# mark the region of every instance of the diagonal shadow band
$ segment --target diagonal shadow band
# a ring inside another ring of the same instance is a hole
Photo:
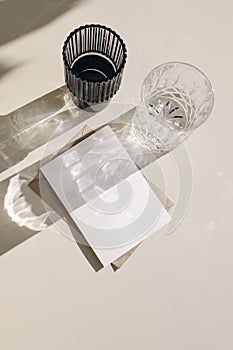
[[[73,7],[78,3],[82,2],[84,0],[38,0],[34,1],[28,0],[4,0],[0,2],[0,45],[3,45],[22,36],[42,27],[46,25],[54,20],[58,17],[62,15]]]
[[[30,152],[45,144],[54,130],[57,129],[61,134],[66,131],[74,125],[73,121],[76,117],[76,123],[80,124],[95,114],[93,111],[81,110],[74,105],[70,108],[70,99],[65,85],[55,90],[6,115],[0,117],[0,173],[17,164],[28,156]],[[66,121],[70,118],[70,123]]]

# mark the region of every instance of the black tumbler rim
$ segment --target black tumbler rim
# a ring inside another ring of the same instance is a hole
[[[79,77],[76,71],[71,68],[67,60],[66,49],[68,44],[70,40],[74,35],[75,34],[83,29],[88,28],[95,27],[107,30],[117,37],[118,39],[121,43],[123,50],[123,58],[122,62],[120,66],[116,71],[114,75],[115,76],[116,76],[122,72],[125,66],[127,57],[127,49],[125,44],[123,40],[118,33],[109,27],[99,24],[86,24],[74,29],[67,37],[63,44],[62,55],[64,64],[70,72],[76,76],[76,78],[80,78]],[[107,78],[102,80],[104,81],[102,82],[107,82],[112,80],[112,78]],[[88,80],[82,79],[83,82],[89,83],[92,81]]]
[[[97,24],[86,24],[74,29],[67,37],[64,43],[62,51],[63,61],[64,65],[65,81],[68,89],[72,95],[75,103],[82,108],[83,103],[100,103],[108,101],[119,90],[127,57],[127,51],[126,46],[122,38],[113,30],[105,25]],[[93,60],[93,75],[88,75],[88,71],[92,72],[92,62],[90,56],[96,54],[100,57]],[[79,66],[81,70],[77,69],[76,61]],[[97,78],[97,74],[101,74],[101,78]],[[106,59],[106,63],[102,62]],[[88,58],[85,60],[85,55]]]

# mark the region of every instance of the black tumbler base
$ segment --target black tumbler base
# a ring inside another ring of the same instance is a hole
[[[89,113],[96,113],[101,111],[107,107],[107,106],[110,102],[110,100],[106,101],[108,102],[97,103],[85,102],[79,99],[71,93],[70,93],[72,100],[74,103],[78,108],[79,109],[85,111]]]

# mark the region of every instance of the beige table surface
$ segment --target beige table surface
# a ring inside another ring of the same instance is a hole
[[[127,44],[129,55],[122,85],[113,102],[139,103],[140,89],[143,79],[152,68],[163,62],[177,60],[188,62],[197,66],[209,76],[215,91],[215,107],[211,118],[186,143],[193,170],[193,191],[191,203],[183,221],[171,236],[160,232],[150,238],[138,249],[121,270],[115,273],[108,267],[96,274],[75,245],[52,228],[43,231],[0,257],[0,349],[5,350],[51,350],[81,349],[86,350],[150,349],[169,350],[233,350],[233,222],[232,218],[233,198],[233,165],[232,161],[233,131],[232,106],[233,52],[232,45],[233,23],[232,19],[233,7],[232,1],[164,1],[82,0],[78,1],[66,0],[0,0],[0,115],[5,114],[64,84],[60,51],[63,40],[73,28],[86,23],[102,23],[111,27],[121,34]],[[175,200],[179,189],[179,178],[172,158],[168,155],[158,162],[165,173],[168,194]],[[147,168],[148,176],[155,181],[154,165]]]

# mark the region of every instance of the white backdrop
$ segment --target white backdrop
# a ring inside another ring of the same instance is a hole
[[[233,24],[232,20],[233,6],[231,1],[173,1],[151,0],[137,1],[110,0],[50,1],[2,0],[0,4],[1,45],[0,50],[0,114],[5,114],[64,84],[61,51],[62,44],[67,34],[77,26],[87,23],[100,23],[112,27],[123,37],[127,45],[129,55],[121,88],[114,102],[138,103],[143,79],[152,68],[163,62],[179,60],[191,63],[205,72],[212,82],[215,92],[215,107],[210,119],[185,142],[191,158],[193,170],[193,195],[189,210],[183,222],[173,234],[168,236],[161,232],[149,238],[116,274],[109,267],[95,274],[75,244],[51,228],[37,235],[0,257],[0,348],[6,350],[72,349],[95,350],[141,349],[178,350],[233,350],[233,293],[232,214],[233,200],[232,129],[232,71],[233,53],[232,42]],[[177,174],[170,157],[166,156],[160,162],[166,177],[168,192],[175,200],[178,184]],[[153,165],[146,170],[149,177],[155,181]]]

